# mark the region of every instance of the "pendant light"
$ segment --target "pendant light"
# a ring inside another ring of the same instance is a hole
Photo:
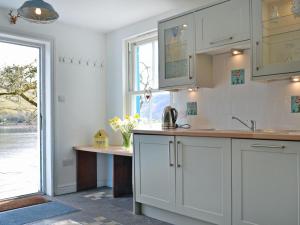
[[[55,21],[59,18],[58,14],[50,4],[42,0],[31,0],[27,1],[17,10],[19,15],[24,19],[34,23],[39,23],[43,24],[50,23]]]

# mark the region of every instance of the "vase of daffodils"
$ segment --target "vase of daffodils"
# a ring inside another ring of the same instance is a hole
[[[131,144],[132,131],[138,124],[139,119],[139,115],[137,114],[136,114],[133,116],[126,115],[124,120],[122,120],[118,117],[115,117],[109,120],[109,123],[113,130],[116,131],[120,131],[122,135],[123,141],[123,147],[128,148],[130,148],[132,143]]]

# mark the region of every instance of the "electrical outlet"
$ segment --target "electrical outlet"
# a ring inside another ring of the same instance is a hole
[[[75,163],[74,162],[73,159],[65,159],[65,161],[64,159],[62,163],[64,167],[71,166]]]
[[[65,102],[65,96],[61,95],[59,95],[58,98],[58,102],[63,103]]]

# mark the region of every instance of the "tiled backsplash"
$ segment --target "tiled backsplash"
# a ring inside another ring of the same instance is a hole
[[[174,93],[174,106],[179,110],[179,123],[190,123],[195,128],[241,129],[246,129],[236,121],[232,121],[231,116],[237,116],[244,120],[257,120],[257,128],[288,129],[300,129],[300,113],[292,113],[291,106],[291,96],[300,96],[300,83],[292,83],[288,80],[267,82],[251,81],[250,76],[251,69],[250,62],[250,55],[248,50],[244,55],[232,56],[229,54],[223,54],[214,56],[214,81],[215,87],[211,89],[203,88],[195,92],[181,91]],[[245,84],[232,85],[232,70],[245,69]],[[187,116],[186,110],[187,102],[197,102],[198,111],[198,115],[194,116]]]

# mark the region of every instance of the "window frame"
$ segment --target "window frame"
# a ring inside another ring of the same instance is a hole
[[[134,64],[135,55],[134,46],[154,41],[158,41],[158,32],[159,31],[155,30],[135,37],[126,41],[125,46],[126,44],[126,74],[125,95],[125,99],[126,105],[125,110],[126,114],[132,115],[134,113],[133,110],[133,105],[134,101],[133,98],[134,96],[143,95],[145,91],[134,91],[135,79],[134,73],[135,74],[136,73],[135,68],[135,62]],[[158,87],[157,89],[151,89],[152,94],[166,92],[166,91],[161,90],[160,91]],[[170,100],[170,105],[172,101],[172,96],[171,92],[169,92]],[[159,83],[159,76],[157,76],[158,81]]]

